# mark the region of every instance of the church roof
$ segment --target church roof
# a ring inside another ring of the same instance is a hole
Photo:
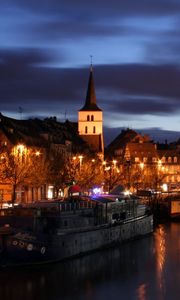
[[[79,110],[82,111],[103,111],[97,106],[96,101],[95,89],[94,85],[93,72],[92,66],[91,64],[89,79],[87,92],[85,105]]]

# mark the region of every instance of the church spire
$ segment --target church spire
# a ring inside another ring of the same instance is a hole
[[[97,106],[96,101],[95,89],[94,85],[93,72],[92,59],[91,57],[90,73],[89,78],[88,87],[87,91],[85,104],[81,110],[86,111],[101,111],[101,109]]]

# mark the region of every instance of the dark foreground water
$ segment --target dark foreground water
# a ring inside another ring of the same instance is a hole
[[[9,270],[0,270],[0,300],[29,300],[33,299],[52,300],[68,300],[72,299],[91,300],[120,300],[132,300],[136,299],[143,300],[148,299],[159,300],[163,299],[176,300],[180,300],[180,223],[173,223],[166,225],[159,225],[156,229],[153,235],[144,238],[121,246],[120,247],[91,254],[84,257],[61,263],[38,267]]]

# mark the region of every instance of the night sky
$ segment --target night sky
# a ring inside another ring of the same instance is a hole
[[[5,0],[0,6],[0,111],[7,116],[18,118],[57,116],[59,121],[64,121],[66,117],[71,121],[77,121],[77,112],[84,105],[89,74],[90,55],[93,55],[94,76],[98,106],[104,110],[104,123],[106,143],[112,140],[120,131],[123,126],[138,130],[142,133],[148,133],[156,140],[166,140],[170,141],[179,139],[180,117],[180,0],[88,0]]]

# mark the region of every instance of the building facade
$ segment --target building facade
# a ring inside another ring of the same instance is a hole
[[[180,191],[180,150],[177,144],[162,144],[162,145],[154,143],[148,136],[143,136],[131,129],[127,129],[122,131],[120,135],[110,144],[107,150],[107,155],[108,159],[112,160],[116,160],[116,164],[120,166],[121,171],[125,174],[127,186],[131,187],[133,191],[140,189],[149,189],[163,191]]]

